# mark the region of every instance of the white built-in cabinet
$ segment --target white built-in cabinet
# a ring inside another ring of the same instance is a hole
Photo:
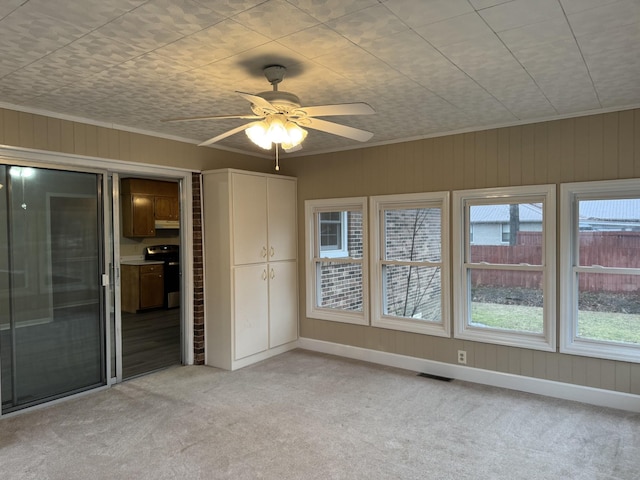
[[[296,193],[296,178],[227,169],[203,172],[203,199],[205,282],[205,352],[207,365],[233,370],[293,348],[298,337]]]

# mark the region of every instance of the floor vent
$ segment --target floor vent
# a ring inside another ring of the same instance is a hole
[[[420,373],[417,375],[423,377],[427,378],[446,382],[449,382],[453,380],[452,378],[444,377],[426,373]]]

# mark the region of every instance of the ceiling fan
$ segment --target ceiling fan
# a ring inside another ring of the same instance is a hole
[[[286,67],[279,65],[266,66],[263,71],[273,90],[252,94],[241,92],[235,92],[250,102],[253,115],[230,115],[208,116],[176,118],[163,120],[165,122],[183,122],[214,119],[245,119],[254,121],[232,129],[202,142],[198,146],[207,146],[239,132],[244,131],[255,144],[265,149],[272,149],[272,144],[276,144],[276,156],[278,143],[287,153],[299,150],[308,132],[303,127],[309,128],[363,142],[367,141],[373,136],[371,132],[317,118],[325,116],[366,115],[376,113],[372,107],[364,102],[302,107],[299,98],[292,93],[277,90],[285,75]]]

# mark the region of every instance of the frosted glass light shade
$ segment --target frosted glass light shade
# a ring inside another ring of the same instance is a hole
[[[262,121],[245,130],[246,134],[253,143],[264,149],[271,149],[272,143],[270,139],[267,134],[268,132],[268,125],[266,121]]]
[[[278,144],[282,144],[282,147],[287,150],[300,145],[307,135],[307,131],[303,129],[296,124],[287,120],[283,114],[273,114],[266,117],[265,120],[259,122],[244,131],[251,141],[263,149],[270,149],[273,143]]]
[[[291,149],[299,145],[303,142],[307,135],[307,131],[296,124],[292,122],[287,122],[285,126],[288,134],[288,141],[282,143],[282,147],[286,150]]]

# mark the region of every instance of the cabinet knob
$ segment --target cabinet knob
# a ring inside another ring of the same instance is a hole
[[[267,250],[266,246],[263,246],[262,249],[261,253],[261,257],[264,258],[267,256]]]
[[[270,271],[270,278],[273,279],[275,278],[275,273],[273,267]]]
[[[270,257],[273,257],[275,252],[274,251],[274,247],[272,247],[274,246],[270,247],[270,249],[269,253]]]
[[[266,268],[264,271],[263,269],[262,278],[264,280],[268,279],[267,278],[267,273]]]

